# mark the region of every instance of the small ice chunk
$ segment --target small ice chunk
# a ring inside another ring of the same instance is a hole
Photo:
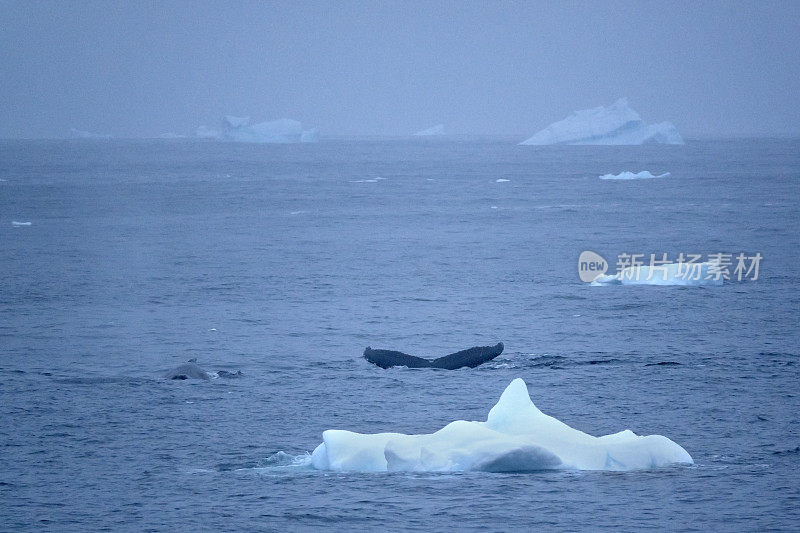
[[[510,180],[509,179],[505,179],[501,178],[496,180],[496,183],[501,183],[510,182]]]
[[[678,286],[723,285],[723,276],[718,263],[708,262],[701,263],[668,263],[661,265],[638,265],[625,268],[615,274],[601,275],[590,283],[595,286],[608,285],[649,285]]]
[[[32,222],[28,221],[12,221],[12,225],[15,226],[31,226],[32,224]]]
[[[625,180],[644,179],[663,178],[671,176],[669,172],[663,173],[658,175],[654,175],[648,171],[643,171],[636,173],[625,171],[618,174],[605,174],[600,176],[600,179],[607,180]]]

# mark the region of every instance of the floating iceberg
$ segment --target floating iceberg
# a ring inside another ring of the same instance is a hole
[[[551,469],[606,470],[624,471],[656,468],[674,464],[693,464],[692,458],[681,446],[661,435],[637,436],[630,430],[595,438],[541,412],[531,401],[525,382],[517,377],[506,389],[497,404],[491,409],[486,422],[454,421],[433,434],[409,435],[394,433],[362,434],[341,430],[323,431],[323,442],[312,452],[311,463],[315,468],[326,470],[371,472],[382,471],[457,471],[524,472]]]
[[[611,174],[607,174],[600,176],[600,179],[609,180],[625,180],[642,179],[663,178],[671,176],[669,172],[663,173],[659,175],[654,175],[648,171],[644,171],[636,173],[625,171],[617,175]]]
[[[443,124],[439,124],[430,128],[419,131],[414,134],[416,136],[437,136],[445,134],[445,129]]]
[[[70,130],[73,136],[78,138],[87,139],[111,139],[112,137],[111,135],[94,133],[88,131],[71,128]]]
[[[301,122],[290,119],[283,119],[251,124],[249,117],[226,116],[223,121],[222,130],[218,131],[201,125],[197,131],[197,137],[206,138],[214,138],[227,141],[251,143],[284,143],[317,142],[319,137],[317,129],[303,130]]]
[[[601,107],[577,111],[568,117],[545,128],[519,144],[526,145],[549,145],[558,144],[581,145],[639,145],[647,143],[676,144],[683,144],[683,140],[672,123],[666,122],[650,125],[646,125],[637,112],[628,107],[627,99],[622,98],[609,107]]]
[[[197,128],[196,133],[196,137],[200,138],[209,139],[219,139],[221,135],[219,131],[213,129],[203,125],[202,125]]]
[[[609,275],[602,275],[595,279],[591,284],[596,286],[601,285],[652,285],[675,286],[722,285],[723,281],[722,271],[718,263],[708,262],[701,263],[669,263],[651,266],[647,265],[633,266],[625,268],[615,274]]]

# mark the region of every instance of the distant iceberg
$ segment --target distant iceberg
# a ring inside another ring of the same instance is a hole
[[[88,131],[71,128],[70,130],[73,136],[78,138],[87,139],[111,139],[112,137],[111,135],[94,133]]]
[[[555,469],[627,471],[658,468],[674,464],[693,464],[692,458],[683,448],[668,438],[658,435],[638,436],[629,430],[600,437],[595,437],[575,429],[540,411],[530,399],[525,382],[517,377],[505,390],[497,403],[490,411],[486,422],[454,421],[433,434],[410,435],[395,433],[361,434],[342,430],[323,431],[323,441],[310,456],[313,467],[324,470],[368,472],[393,471],[446,471],[525,472]]]
[[[206,126],[199,126],[196,131],[196,137],[200,138],[209,139],[218,139],[221,135],[219,131],[213,129]]]
[[[651,266],[647,265],[633,266],[625,268],[613,275],[601,275],[590,284],[597,286],[602,285],[651,285],[676,286],[723,285],[723,277],[718,264],[711,262],[701,263],[669,263]]]
[[[173,132],[166,132],[168,133],[164,133],[159,136],[160,139],[181,139],[186,137],[185,135],[177,134]]]
[[[617,175],[609,174],[601,175],[599,179],[608,180],[627,180],[642,179],[663,178],[671,176],[669,172],[663,173],[659,175],[654,175],[648,171],[643,171],[636,173],[625,171]]]
[[[639,145],[649,143],[672,144],[684,144],[683,140],[674,125],[670,122],[648,125],[644,123],[639,114],[628,106],[627,100],[623,98],[608,107],[602,106],[590,109],[577,111],[568,117],[545,128],[519,144],[526,145],[550,145],[557,144],[580,145]]]
[[[414,134],[416,136],[439,136],[445,134],[445,128],[443,124],[439,124],[429,128],[419,131]]]
[[[199,127],[197,131],[197,137],[208,138],[237,142],[252,143],[297,143],[316,142],[320,139],[316,129],[303,130],[301,122],[290,119],[281,119],[251,124],[249,117],[224,116],[221,132],[204,126]]]

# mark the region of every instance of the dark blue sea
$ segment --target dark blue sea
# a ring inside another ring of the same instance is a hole
[[[447,139],[443,140],[324,140],[318,144],[262,145],[184,141],[0,141],[0,522],[1,530],[402,530],[432,531],[637,530],[724,531],[798,530],[800,513],[800,140],[689,141],[685,146],[593,147],[518,147],[513,139]],[[621,431],[666,435],[690,452],[696,464],[638,472],[434,473],[335,473],[285,467],[286,462],[316,448],[326,428],[430,434],[453,420],[484,420],[506,385],[517,376],[526,380],[533,400],[542,411],[595,436]],[[758,278],[700,287],[591,286],[578,279],[577,256],[590,249],[614,263],[618,254],[762,254]],[[367,345],[429,357],[501,341],[506,345],[501,357],[474,370],[379,369],[360,356]],[[166,371],[193,358],[207,370],[242,371],[238,379],[169,380]],[[663,179],[606,182],[597,176],[625,171],[671,172]]]

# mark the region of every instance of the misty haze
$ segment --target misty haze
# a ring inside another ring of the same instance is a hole
[[[800,282],[800,2],[179,1],[161,2],[0,0],[0,492],[0,530],[115,531],[597,531],[793,531],[800,520]]]

